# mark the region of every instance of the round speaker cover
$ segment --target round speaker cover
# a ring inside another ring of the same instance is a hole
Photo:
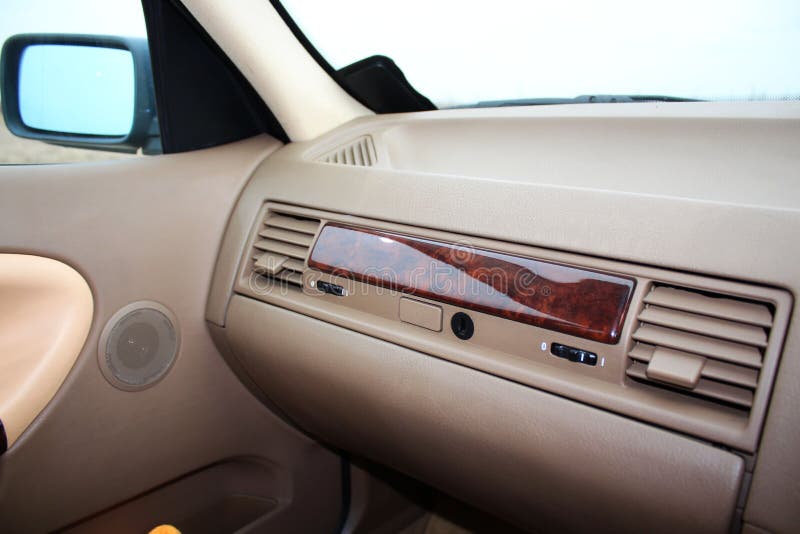
[[[178,351],[179,341],[176,328],[177,323],[173,314],[161,304],[150,301],[138,301],[130,304],[117,311],[107,323],[101,335],[98,350],[98,359],[102,373],[111,384],[121,389],[129,391],[143,389],[154,384],[164,377],[174,363]]]

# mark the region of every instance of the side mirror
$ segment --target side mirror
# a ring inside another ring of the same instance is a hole
[[[140,148],[146,153],[161,153],[148,45],[145,39],[102,36],[47,34],[21,34],[10,37],[3,46],[0,61],[0,86],[3,114],[9,131],[14,135],[64,146],[121,152],[135,152]]]

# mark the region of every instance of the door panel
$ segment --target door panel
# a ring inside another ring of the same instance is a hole
[[[0,361],[0,419],[5,429],[7,446],[11,446],[53,397],[75,362],[84,344],[92,321],[93,309],[92,294],[85,280],[75,271],[63,263],[39,256],[16,254],[0,254],[0,354],[4,355]]]
[[[254,167],[279,146],[276,141],[262,137],[243,142],[184,155],[160,156],[107,163],[0,168],[0,252],[50,257],[70,266],[87,281],[95,301],[90,331],[79,357],[52,401],[0,460],[0,515],[3,532],[44,532],[66,526],[199,469],[231,458],[250,457],[269,466],[283,483],[275,485],[274,500],[294,504],[288,511],[270,515],[283,524],[313,531],[332,531],[340,514],[340,459],[286,424],[256,400],[230,370],[212,342],[203,317],[214,261],[230,211]],[[115,388],[101,375],[97,355],[99,335],[108,319],[123,306],[139,300],[154,300],[173,312],[180,331],[180,351],[170,372],[152,387],[134,393]],[[179,510],[166,506],[159,509],[158,523],[180,522]]]

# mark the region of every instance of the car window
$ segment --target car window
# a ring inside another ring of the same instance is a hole
[[[617,101],[658,100],[748,100],[797,99],[800,95],[800,73],[796,58],[800,45],[800,3],[796,0],[680,0],[656,5],[627,0],[610,3],[581,0],[566,2],[498,0],[492,2],[411,0],[396,4],[363,0],[344,0],[324,3],[299,0],[282,0],[282,5],[314,47],[337,70],[373,55],[388,56],[399,66],[412,86],[439,107]]]
[[[3,81],[3,117],[0,121],[0,164],[74,162],[136,157],[144,151],[129,139],[123,147],[116,141],[124,139],[132,127],[134,114],[142,104],[139,85],[135,85],[134,75],[152,78],[148,62],[138,61],[135,70],[133,64],[135,54],[125,47],[137,48],[136,54],[146,54],[146,31],[141,2],[137,0],[4,0],[0,25],[0,43],[7,45],[21,35],[33,36],[20,51],[15,83],[9,84],[7,71]],[[158,134],[153,101],[149,103],[154,119],[148,124],[151,148]],[[72,137],[55,145],[48,132],[72,133]],[[9,110],[10,105],[15,110],[17,127],[14,132],[14,118]],[[16,103],[8,96],[16,88]],[[4,49],[4,61],[11,55]],[[61,42],[53,36],[66,36]],[[146,138],[140,131],[139,139]]]

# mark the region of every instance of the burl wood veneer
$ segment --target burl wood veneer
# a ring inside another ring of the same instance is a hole
[[[633,279],[599,272],[455,244],[376,230],[329,223],[323,229],[309,257],[308,266],[323,272],[375,285],[536,326],[604,343],[618,343],[625,314],[635,283]]]

